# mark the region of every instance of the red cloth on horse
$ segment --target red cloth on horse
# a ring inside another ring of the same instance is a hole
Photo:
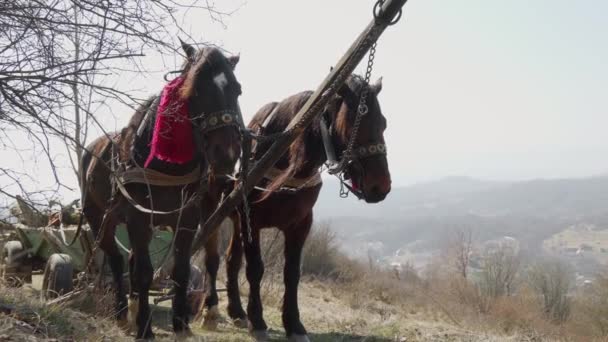
[[[184,81],[183,77],[178,77],[165,86],[163,90],[157,112],[149,156],[146,161],[144,166],[148,167],[149,163],[155,158],[170,163],[183,164],[192,160],[194,149],[192,123],[188,113],[187,103],[181,98],[178,92]]]

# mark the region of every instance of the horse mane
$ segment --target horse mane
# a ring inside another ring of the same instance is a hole
[[[347,87],[345,91],[349,92],[348,96],[343,96],[345,103],[352,99],[356,99],[359,100],[359,97],[364,87],[367,87],[368,85],[362,77],[353,74],[349,77],[345,83]],[[335,119],[335,127],[337,133],[344,136],[351,123],[354,121],[356,115],[356,111],[347,111],[346,115],[338,115]],[[347,103],[353,108],[357,108],[358,103]],[[338,107],[336,115],[340,109]]]
[[[290,146],[287,153],[277,162],[277,167],[284,169],[280,176],[271,181],[267,186],[270,191],[265,193],[260,199],[260,201],[264,199],[274,191],[279,189],[287,180],[295,176],[308,177],[309,170],[321,164],[323,160],[324,153],[318,151],[323,151],[323,146],[320,133],[320,118],[316,117],[311,125],[307,127],[304,131]],[[313,91],[304,91],[291,96],[278,103],[270,103],[260,109],[256,114],[248,126],[253,129],[259,129],[271,112],[275,111],[275,114],[263,129],[262,134],[266,135],[280,132],[284,130],[312,95]],[[270,146],[271,142],[261,142],[256,148],[256,154],[265,152]]]
[[[159,104],[154,102],[158,96],[154,95],[150,97],[140,105],[129,121],[128,125],[121,130],[121,138],[120,161],[128,161],[132,156],[136,163],[142,166],[149,153],[150,149],[148,145],[151,139],[155,121],[157,105]],[[136,133],[141,125],[145,125],[143,132],[139,138]],[[148,112],[150,112],[146,122],[141,122],[145,119]]]
[[[325,155],[320,130],[320,116],[318,116],[290,146],[286,155],[277,162],[277,166],[283,169],[281,175],[270,182],[267,186],[268,192],[261,197],[261,201],[277,190],[289,179],[295,176],[307,177],[311,175],[304,172],[310,172],[311,168],[320,166],[323,162]],[[271,134],[283,131],[313,93],[308,90],[289,97],[277,104],[271,103],[261,108],[250,123],[249,128],[259,128],[277,105],[276,113],[264,129],[263,134]],[[346,104],[351,108],[356,108],[359,95],[364,88],[369,86],[362,77],[352,74],[347,80],[340,95],[340,102],[332,114],[336,131],[343,136],[354,119],[356,112],[352,110],[343,111],[341,106]],[[267,150],[270,143],[264,143],[256,148],[256,153]],[[346,111],[345,115],[339,114]]]
[[[189,98],[195,94],[196,86],[196,81],[201,73],[205,72],[211,68],[218,67],[230,70],[231,68],[229,61],[220,50],[214,47],[204,47],[197,52],[194,58],[186,62],[184,69],[185,80],[180,90],[180,96],[185,99]]]

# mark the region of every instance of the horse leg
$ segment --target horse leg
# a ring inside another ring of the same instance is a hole
[[[234,321],[235,325],[242,327],[246,326],[247,318],[245,311],[243,310],[240,296],[238,275],[242,265],[243,251],[242,240],[240,234],[240,217],[237,212],[231,216],[233,224],[233,233],[231,239],[230,244],[226,253],[227,288],[228,302],[228,306],[227,310],[230,318]]]
[[[115,319],[120,322],[126,323],[127,313],[127,300],[123,282],[124,262],[123,258],[114,239],[116,227],[116,223],[114,219],[109,216],[106,217],[104,223],[104,213],[98,208],[94,206],[88,206],[83,209],[89,225],[96,236],[96,240],[102,250],[106,253],[113,278],[116,299],[115,314]],[[99,272],[103,273],[103,269]]]
[[[219,317],[218,302],[218,297],[216,287],[216,282],[220,259],[218,249],[219,231],[216,231],[209,239],[205,247],[205,266],[207,274],[206,280],[207,292],[204,302],[204,308],[205,310],[203,320],[203,325],[207,328],[212,330],[217,327]]]
[[[245,253],[247,262],[246,267],[246,274],[250,290],[247,311],[250,325],[250,329],[254,337],[258,340],[264,340],[268,339],[267,326],[263,318],[263,310],[260,292],[260,286],[264,271],[264,267],[260,250],[260,231],[251,226],[251,242],[247,237],[243,237]]]
[[[285,291],[283,300],[282,317],[283,324],[287,335],[290,341],[309,341],[306,330],[300,320],[297,295],[300,276],[301,253],[312,224],[312,213],[302,221],[289,227],[284,231],[285,241],[284,258],[285,256],[284,277]]]
[[[149,290],[151,286],[153,277],[153,269],[149,253],[149,244],[152,232],[150,226],[148,217],[141,214],[135,214],[127,220],[127,228],[132,248],[134,262],[134,277],[138,294],[138,309],[136,321],[137,327],[136,339],[150,339],[155,338],[151,328],[152,320],[149,304]]]
[[[124,265],[124,260],[122,255],[118,249],[115,242],[113,241],[112,247],[106,251],[115,286],[116,286],[116,319],[124,324],[127,322],[128,304],[126,293],[123,281]]]
[[[128,305],[128,320],[130,329],[136,329],[136,324],[138,308],[138,302],[137,295],[138,291],[137,286],[137,279],[135,269],[135,258],[132,248],[128,255],[128,264],[129,282]]]
[[[172,275],[172,279],[174,283],[174,292],[175,296],[173,300],[173,328],[175,333],[181,335],[190,335],[190,330],[188,324],[191,310],[187,301],[187,295],[190,272],[190,257],[191,245],[196,229],[197,219],[196,223],[190,224],[176,229],[174,249],[174,265]]]

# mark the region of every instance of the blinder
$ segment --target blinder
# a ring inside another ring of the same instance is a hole
[[[326,110],[321,117],[320,124],[322,140],[326,154],[328,167],[330,173],[334,174],[343,172],[345,167],[352,162],[358,162],[363,159],[378,155],[387,155],[387,149],[386,144],[379,142],[353,148],[349,155],[345,155],[345,151],[338,153],[335,148],[332,137],[334,133],[333,124],[328,125],[328,111]],[[353,140],[355,137],[351,137]]]

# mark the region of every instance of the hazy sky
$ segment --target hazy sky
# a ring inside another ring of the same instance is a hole
[[[608,1],[521,0],[503,1],[473,0],[458,1],[411,0],[406,4],[404,20],[387,30],[379,43],[373,77],[384,76],[384,87],[379,100],[390,125],[386,133],[390,165],[395,181],[400,184],[452,175],[463,175],[494,179],[525,179],[529,178],[585,176],[608,172],[608,29]],[[227,29],[203,32],[201,36],[220,42],[231,51],[242,53],[237,75],[245,88],[241,103],[247,120],[261,105],[302,90],[315,88],[369,20],[372,1],[349,0],[287,1],[250,0],[227,21]]]
[[[379,99],[388,121],[387,140],[390,166],[395,183],[399,185],[453,175],[462,175],[488,179],[519,179],[587,176],[608,172],[608,139],[605,132],[608,125],[608,19],[608,1],[524,0],[499,1],[481,0],[450,1],[428,0],[410,0],[406,5],[403,21],[387,30],[379,42],[373,78],[384,76],[384,87]],[[249,0],[216,2],[224,9],[241,8],[225,21],[226,26],[211,22],[206,15],[188,17],[194,37],[217,43],[230,51],[242,54],[236,73],[243,86],[241,104],[246,121],[264,104],[306,89],[314,89],[370,20],[373,1],[353,0],[319,0],[309,1]],[[124,81],[153,94],[163,86],[162,73]],[[154,69],[170,69],[182,61],[165,61],[164,67],[158,57],[151,54],[147,65]],[[123,127],[132,113],[116,109],[116,128]],[[50,176],[47,170],[38,168],[42,181]],[[11,157],[0,151],[3,163]]]

